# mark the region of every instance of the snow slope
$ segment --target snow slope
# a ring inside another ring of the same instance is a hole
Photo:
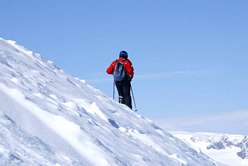
[[[194,150],[178,139],[165,132],[149,120],[133,112],[126,107],[115,102],[98,90],[92,87],[83,81],[66,74],[51,62],[44,59],[38,54],[32,52],[18,45],[13,41],[0,39],[0,152],[0,165],[14,165],[18,166],[27,165],[34,166],[38,165],[47,166],[212,166],[217,165],[207,156]]]
[[[237,135],[228,134],[206,133],[199,133],[179,132],[173,132],[174,135],[199,152],[206,154],[215,160],[220,162],[229,166],[248,166],[248,138],[247,136]]]

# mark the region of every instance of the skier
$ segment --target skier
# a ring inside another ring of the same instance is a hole
[[[131,110],[132,108],[132,102],[130,90],[131,90],[131,81],[134,75],[134,71],[132,63],[128,58],[128,53],[125,51],[121,51],[117,60],[113,61],[111,65],[107,68],[107,73],[109,74],[113,74],[116,87],[118,91],[119,97],[119,103],[120,103],[127,105]]]

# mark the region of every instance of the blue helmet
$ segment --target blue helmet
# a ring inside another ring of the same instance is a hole
[[[126,58],[128,58],[128,53],[125,51],[121,51],[119,55],[119,57]]]

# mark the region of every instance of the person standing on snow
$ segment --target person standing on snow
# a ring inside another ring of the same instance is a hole
[[[117,60],[113,61],[111,65],[107,68],[107,72],[108,74],[112,74],[114,77],[115,84],[118,91],[119,97],[119,103],[120,103],[127,105],[131,110],[132,108],[132,102],[130,90],[131,90],[131,81],[134,75],[134,71],[132,63],[128,58],[128,53],[125,51],[121,51]]]

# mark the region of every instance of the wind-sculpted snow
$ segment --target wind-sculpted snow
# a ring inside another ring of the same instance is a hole
[[[17,165],[20,166],[28,165],[32,166],[37,165],[77,165],[81,165],[75,157],[72,161],[63,154],[57,153],[52,150],[50,146],[46,144],[41,140],[37,137],[33,136],[32,138],[29,134],[20,129],[15,123],[15,122],[6,115],[1,111],[0,114],[0,165],[3,166]]]
[[[61,69],[57,67],[50,61],[45,60],[41,56],[18,45],[13,41],[8,41],[0,39],[0,122],[0,165],[27,165],[34,166],[38,165],[47,166],[144,166],[215,166],[216,164],[206,156],[190,148],[184,143],[171,135],[165,132],[149,120],[131,111],[128,107],[119,104],[115,102],[98,90],[90,86],[84,81],[66,74]]]

